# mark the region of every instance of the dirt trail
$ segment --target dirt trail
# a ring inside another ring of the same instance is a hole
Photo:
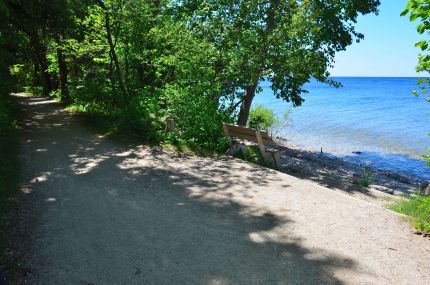
[[[430,241],[413,234],[413,230],[399,215],[379,207],[303,180],[227,157],[211,158],[184,157],[150,148],[118,145],[94,133],[54,103],[41,98],[28,98],[22,97],[25,118],[22,123],[23,188],[31,202],[27,217],[33,225],[30,253],[24,263],[32,272],[29,284],[101,284],[343,284],[430,284]]]

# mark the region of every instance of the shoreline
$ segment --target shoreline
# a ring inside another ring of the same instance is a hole
[[[274,141],[276,144],[276,149],[280,151],[280,171],[298,178],[308,180],[332,189],[344,192],[349,195],[358,196],[367,200],[374,200],[375,196],[388,195],[394,198],[412,194],[421,188],[422,185],[426,185],[427,181],[419,178],[400,174],[370,166],[362,166],[342,159],[331,154],[320,153],[307,150],[296,145],[291,144],[285,139],[277,137]],[[357,181],[363,177],[365,176],[370,185],[366,187],[358,185]],[[386,197],[378,197],[385,201]]]

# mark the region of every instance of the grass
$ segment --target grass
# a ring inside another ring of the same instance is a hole
[[[17,196],[19,191],[20,175],[19,158],[18,160],[19,144],[16,123],[14,115],[16,112],[13,107],[14,105],[11,98],[4,98],[0,97],[0,181],[0,267],[4,270],[7,275],[11,276],[15,274],[16,267],[6,254],[6,250],[11,240],[11,230],[10,211],[15,207]]]
[[[235,156],[237,158],[250,162],[257,164],[261,166],[273,169],[276,169],[274,164],[272,162],[265,160],[258,147],[256,146],[248,146],[245,153],[242,151],[238,151]]]
[[[360,186],[367,188],[370,186],[373,181],[373,175],[371,170],[369,169],[365,169],[361,174],[359,178],[355,178],[352,180],[352,184]]]
[[[411,198],[396,202],[390,206],[391,209],[400,213],[410,216],[412,222],[417,229],[424,232],[430,233],[430,196],[413,196]]]

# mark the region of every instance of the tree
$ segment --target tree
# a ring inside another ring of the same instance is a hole
[[[115,68],[120,87],[122,95],[124,102],[128,102],[130,97],[128,91],[127,87],[124,81],[122,73],[121,68],[115,48],[114,41],[112,34],[112,30],[110,20],[110,12],[109,8],[105,5],[104,1],[100,0],[98,3],[101,8],[103,9],[104,13],[104,19],[105,25],[106,35],[109,45],[110,51],[110,55],[115,65]]]
[[[430,30],[430,0],[410,0],[407,5],[406,9],[401,13],[401,16],[405,16],[409,14],[411,21],[419,21],[417,28],[418,33],[423,35],[425,33],[428,37],[428,33]],[[429,40],[425,39],[416,43],[415,46],[420,48],[422,52],[419,56],[418,63],[416,70],[418,72],[430,72],[430,57],[429,50],[430,52]],[[430,101],[430,95],[428,87],[430,83],[430,78],[423,78],[418,81],[420,91],[414,91],[415,96],[423,95],[427,95],[427,101]],[[430,165],[430,155],[426,155],[425,157],[427,160],[428,165]]]
[[[321,1],[317,0],[297,1],[275,0],[258,1],[248,0],[224,1],[210,0],[206,1],[184,0],[179,4],[189,17],[189,25],[199,36],[209,39],[221,51],[219,65],[224,76],[226,93],[234,94],[232,102],[233,108],[240,105],[237,124],[246,125],[254,96],[262,89],[258,86],[262,80],[268,80],[276,97],[281,98],[298,106],[303,102],[301,94],[306,92],[303,87],[312,77],[322,82],[336,85],[329,77],[328,68],[333,65],[335,53],[344,49],[351,44],[354,38],[358,41],[364,36],[354,30],[354,25],[359,14],[376,13],[379,0],[356,0],[352,1],[338,0]]]
[[[192,144],[208,147],[222,147],[222,122],[237,120],[240,125],[246,124],[254,97],[261,91],[260,82],[268,79],[275,95],[298,106],[303,102],[304,84],[313,78],[325,83],[336,85],[329,77],[328,68],[333,65],[335,53],[346,48],[354,39],[359,40],[364,37],[353,28],[358,15],[377,12],[378,0],[236,0],[229,1],[211,0],[202,1],[194,0],[70,0],[44,1],[0,0],[0,11],[8,11],[7,21],[0,19],[1,37],[19,34],[22,39],[16,63],[27,73],[25,78],[34,78],[34,85],[42,85],[45,95],[60,95],[62,101],[83,106],[85,110],[95,111],[114,117],[126,127],[150,137],[159,137],[165,116],[174,116],[180,138]]]
[[[1,28],[6,33],[16,33],[25,36],[28,40],[28,49],[31,50],[31,58],[35,72],[40,72],[40,80],[43,86],[43,92],[45,96],[49,96],[60,80],[62,97],[67,100],[67,70],[64,53],[61,46],[60,39],[64,37],[69,30],[74,30],[70,27],[71,19],[71,10],[69,4],[70,0],[48,1],[38,0],[27,2],[12,0],[3,0],[3,8],[8,10],[5,24]],[[48,57],[50,50],[50,45],[52,41],[57,41],[57,53],[60,72],[59,73],[59,78],[57,79],[49,67],[50,63]],[[22,48],[21,52],[25,49],[26,48]]]

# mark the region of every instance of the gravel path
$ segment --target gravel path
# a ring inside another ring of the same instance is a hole
[[[23,192],[27,192],[27,214],[23,217],[31,227],[30,251],[23,262],[30,272],[28,284],[76,284],[80,285],[131,284],[356,284],[430,284],[430,241],[414,234],[413,229],[400,215],[358,199],[328,189],[313,183],[227,157],[203,158],[167,153],[153,148],[119,145],[94,133],[56,104],[41,98],[21,97],[25,116],[22,125]]]

